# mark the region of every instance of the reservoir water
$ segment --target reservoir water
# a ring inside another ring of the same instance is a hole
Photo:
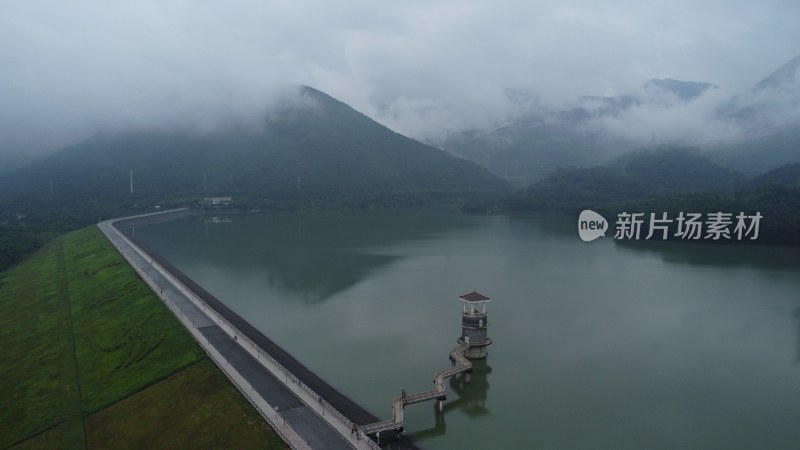
[[[339,390],[383,420],[391,417],[391,400],[403,388],[410,392],[431,389],[433,372],[449,365],[448,354],[460,333],[461,294],[476,290],[493,298],[488,305],[490,346],[488,359],[476,363],[469,385],[462,375],[450,380],[443,415],[435,415],[433,402],[406,407],[406,434],[422,447],[449,449],[525,448],[567,449],[798,448],[800,433],[800,248],[650,242],[633,245],[602,239],[586,244],[577,237],[576,218],[556,215],[476,216],[425,208],[346,213],[251,213],[226,216],[224,221],[198,216],[137,228],[134,234]]]

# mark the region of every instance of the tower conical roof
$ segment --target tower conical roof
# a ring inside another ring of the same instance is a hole
[[[491,298],[485,296],[475,291],[473,291],[470,293],[459,296],[459,299],[469,302],[484,302],[491,301]]]

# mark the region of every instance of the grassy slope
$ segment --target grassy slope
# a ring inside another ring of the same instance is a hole
[[[59,355],[61,339],[60,320],[60,308],[56,275],[56,245],[49,245],[36,253],[24,263],[7,272],[0,282],[0,377],[0,398],[3,404],[0,410],[0,447],[4,447],[32,433],[55,426],[61,422],[61,365]]]
[[[81,370],[81,385],[84,413],[91,413],[156,380],[167,376],[176,370],[198,360],[202,354],[201,350],[144,283],[135,276],[133,272],[105,239],[93,227],[70,234],[64,248],[74,323],[77,359]]]
[[[254,438],[264,435],[263,420],[253,412],[251,407],[210,360],[206,359],[162,381],[87,418],[87,428],[88,440],[93,447],[125,449],[174,448],[285,448],[284,444],[277,438],[268,440]],[[211,423],[224,429],[213,435],[202,428]],[[180,391],[181,396],[169,395]],[[148,432],[142,433],[141,428],[146,428]]]
[[[0,384],[0,448],[19,443],[21,447],[54,448],[104,447],[112,441],[116,447],[126,442],[158,448],[181,446],[190,442],[192,447],[247,446],[281,446],[281,442],[266,427],[257,414],[224,378],[161,303],[138,278],[95,227],[89,227],[58,238],[0,278]]]

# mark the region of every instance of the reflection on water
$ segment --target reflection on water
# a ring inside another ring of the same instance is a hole
[[[800,272],[800,248],[796,247],[764,246],[753,245],[749,243],[736,242],[729,244],[719,244],[704,242],[688,242],[638,241],[623,240],[614,242],[622,249],[663,257],[664,261],[677,264],[687,264],[710,267],[741,268],[753,268],[761,270]]]
[[[204,222],[206,225],[210,224],[223,224],[232,223],[233,220],[229,217],[221,216],[217,216],[215,215],[205,219]],[[206,226],[205,231],[206,229],[206,233],[208,236],[208,227]]]
[[[800,306],[795,309],[794,316],[796,317],[797,321],[797,351],[796,362],[800,364]]]
[[[586,244],[577,237],[575,218],[555,215],[469,216],[453,212],[409,209],[363,213],[246,214],[233,216],[233,223],[205,224],[200,217],[138,228],[136,234],[327,381],[382,419],[391,418],[391,401],[402,388],[414,393],[430,389],[431,374],[442,367],[460,332],[462,306],[455,296],[474,290],[490,292],[494,298],[489,336],[493,339],[488,361],[476,361],[469,384],[464,374],[450,379],[443,415],[424,403],[405,408],[405,431],[424,448],[771,448],[795,448],[800,439],[800,322],[800,248],[682,243],[618,243],[605,238]]]
[[[299,297],[312,304],[321,302],[351,287],[375,270],[396,260],[397,255],[357,252],[357,248],[385,245],[390,242],[437,235],[464,225],[463,222],[443,220],[448,214],[426,209],[410,209],[402,214],[380,212],[343,214],[331,212],[268,215],[264,214],[238,215],[235,224],[230,217],[213,216],[193,217],[159,225],[157,233],[150,232],[143,236],[162,254],[180,253],[176,264],[186,263],[216,265],[232,272],[244,272],[263,277],[273,287],[285,291],[287,295]],[[240,245],[243,239],[247,241],[245,246]]]
[[[435,418],[435,423],[433,427],[427,429],[414,431],[406,434],[412,441],[422,441],[446,434],[446,416],[453,411],[459,410],[472,419],[485,415],[490,414],[487,404],[489,387],[488,376],[492,370],[486,359],[472,360],[473,365],[471,373],[464,372],[449,378],[448,399],[444,404],[440,412],[436,402],[433,403],[433,414]]]

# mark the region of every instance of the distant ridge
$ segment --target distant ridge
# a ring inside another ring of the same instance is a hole
[[[719,87],[711,83],[703,82],[682,81],[668,78],[664,79],[652,79],[643,84],[645,90],[658,90],[673,93],[682,100],[690,100],[702,94],[711,89],[716,89]]]
[[[431,197],[490,193],[505,189],[506,183],[479,166],[394,132],[343,103],[314,88],[302,85],[283,105],[267,113],[261,129],[241,130],[231,129],[202,135],[185,131],[139,131],[98,135],[82,143],[65,148],[31,166],[0,177],[0,202],[21,204],[23,208],[39,204],[152,202],[201,197],[207,195],[231,195],[256,201],[329,201],[336,198],[378,198],[382,196]],[[134,193],[130,194],[130,170],[133,174]]]
[[[753,91],[761,91],[770,88],[774,88],[778,86],[795,83],[797,80],[797,74],[800,67],[800,55],[799,55],[789,61],[753,86]]]

